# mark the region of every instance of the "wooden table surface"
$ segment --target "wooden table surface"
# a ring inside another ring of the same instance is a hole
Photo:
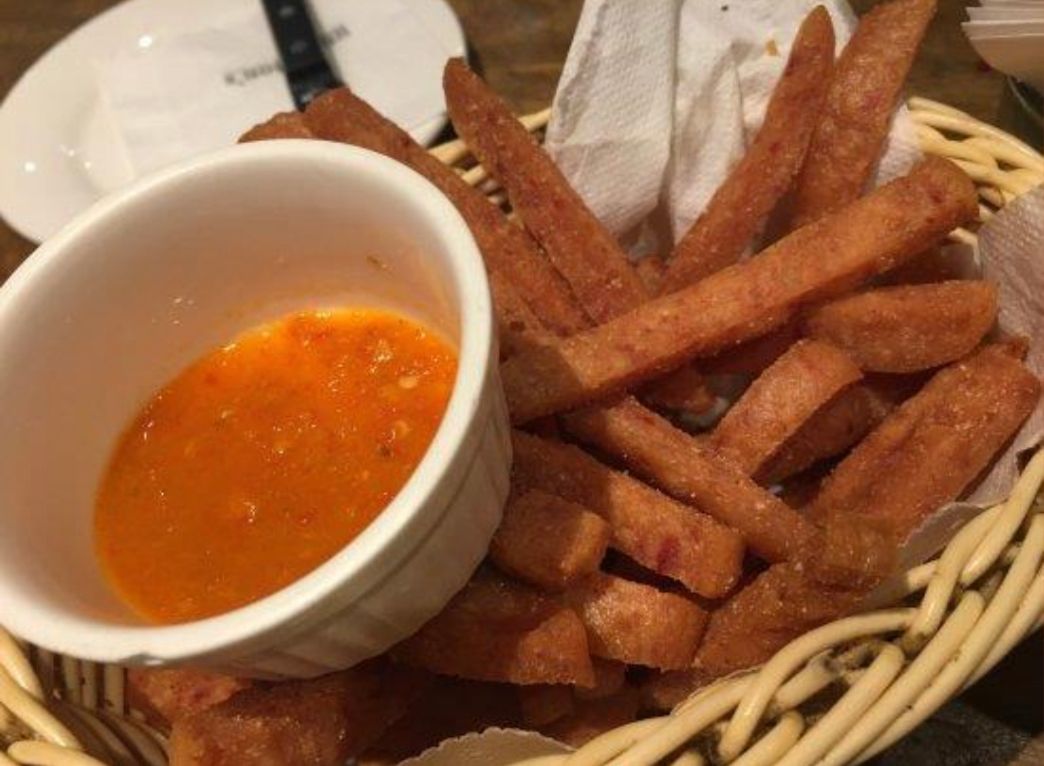
[[[1044,763],[1044,699],[1044,657],[1040,633],[1026,642],[985,679],[958,700],[943,709],[919,731],[875,762],[880,766],[942,766],[1027,766]],[[581,6],[581,0],[449,0],[463,21],[476,65],[496,89],[520,112],[538,110],[550,102]],[[1037,128],[1018,112],[1001,76],[982,65],[960,32],[965,0],[940,0],[938,13],[909,79],[909,92],[948,103],[1040,145]],[[0,0],[0,93],[6,93],[21,74],[46,49],[86,19],[115,4],[114,0]],[[0,279],[6,278],[34,247],[0,222]],[[873,5],[873,0],[855,0],[852,4],[859,12]]]

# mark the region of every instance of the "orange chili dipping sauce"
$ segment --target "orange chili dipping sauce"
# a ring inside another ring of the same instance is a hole
[[[114,588],[133,610],[152,623],[178,623],[222,613],[270,594],[312,570],[360,534],[400,490],[425,453],[446,410],[457,368],[456,350],[425,328],[400,316],[374,309],[296,314],[248,332],[196,362],[154,396],[120,438],[98,491],[94,526],[97,554]]]

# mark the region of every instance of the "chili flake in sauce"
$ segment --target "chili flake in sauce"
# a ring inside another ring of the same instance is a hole
[[[457,353],[442,339],[416,322],[385,311],[367,310],[298,313],[250,331],[194,363],[151,399],[119,440],[98,491],[94,528],[97,553],[112,584],[129,606],[149,622],[177,623],[222,613],[268,595],[311,571],[359,535],[398,493],[427,450],[447,406],[456,373]]]

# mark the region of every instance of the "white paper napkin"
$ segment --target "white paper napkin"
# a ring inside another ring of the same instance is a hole
[[[999,286],[999,327],[1007,333],[1028,337],[1031,341],[1025,364],[1039,377],[1044,376],[1044,185],[1016,199],[990,220],[980,231],[979,245],[984,277]],[[1038,402],[1038,406],[1024,425],[1011,446],[971,497],[972,501],[987,503],[995,502],[1006,494],[1014,480],[1017,469],[1015,458],[1018,453],[1040,444],[1044,433],[1044,402]]]
[[[110,58],[95,62],[99,86],[123,140],[137,176],[180,160],[233,144],[239,135],[252,125],[294,107],[260,2],[212,3],[206,18],[188,14],[183,28],[167,28],[139,39],[136,48],[113,51]],[[461,54],[437,38],[406,0],[353,0],[349,2],[313,2],[319,28],[334,66],[357,93],[408,130],[421,126],[444,113],[441,84],[442,67],[449,56]]]
[[[654,228],[657,217],[667,217],[675,241],[686,231],[713,194],[760,125],[769,96],[785,64],[791,42],[802,19],[817,4],[825,5],[833,20],[840,50],[855,28],[856,18],[844,0],[720,0],[663,0],[654,4],[639,0],[587,0],[555,98],[545,146],[597,216],[619,237],[634,239],[636,230]],[[878,181],[903,173],[919,154],[910,125],[900,110],[878,172]],[[650,246],[641,236],[637,251]]]
[[[1002,332],[1026,337],[1030,342],[1025,365],[1040,378],[1044,373],[1044,260],[1040,257],[1044,250],[1044,187],[1039,187],[1009,204],[979,231],[979,256],[983,277],[997,285],[999,301],[998,325]],[[984,509],[1006,498],[1018,477],[1018,459],[1023,452],[1040,446],[1044,440],[1044,402],[1040,402],[1006,450],[963,501],[949,504],[931,516],[913,533],[900,552],[900,570],[915,565],[937,553],[965,523]]]

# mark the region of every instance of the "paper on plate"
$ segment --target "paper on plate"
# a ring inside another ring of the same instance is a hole
[[[186,17],[184,28],[166,28],[138,39],[135,47],[112,51],[108,58],[94,62],[100,94],[111,114],[137,176],[188,158],[233,144],[245,129],[277,112],[294,109],[261,2],[215,3],[206,18]],[[429,29],[407,0],[355,0],[345,3],[313,2],[319,30],[327,51],[341,76],[366,100],[408,130],[422,126],[444,112],[440,74],[447,58],[463,52],[451,49]]]

